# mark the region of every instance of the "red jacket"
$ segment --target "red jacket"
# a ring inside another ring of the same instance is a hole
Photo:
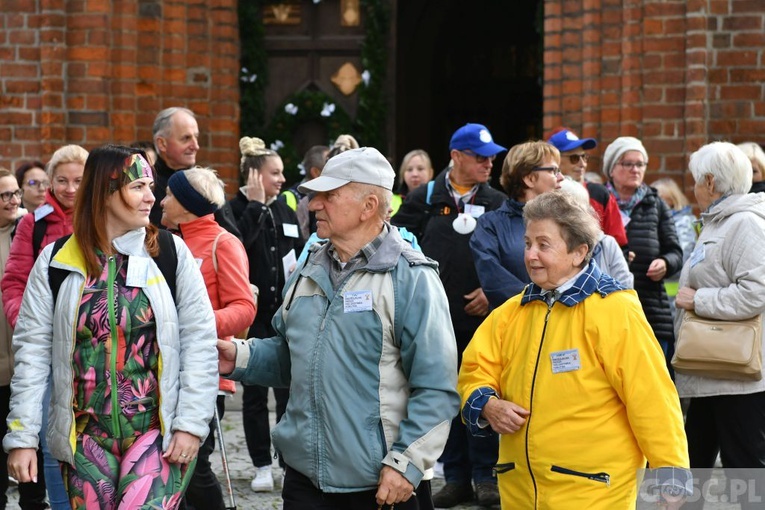
[[[609,192],[605,186],[595,183],[586,183],[585,186],[590,196],[590,204],[598,215],[603,232],[614,237],[619,245],[623,248],[628,244],[625,228],[623,224],[622,216],[615,198]]]
[[[256,316],[256,306],[249,284],[249,266],[246,252],[241,242],[234,236],[218,225],[212,213],[187,223],[181,224],[180,228],[183,239],[198,262],[205,282],[215,315],[218,338],[230,340],[237,333],[249,327]],[[220,389],[233,392],[235,388],[234,380],[220,379]],[[218,269],[217,274],[214,267],[212,250],[216,237],[223,232],[217,243],[216,256]]]
[[[48,189],[44,204],[33,213],[28,214],[23,217],[16,229],[5,270],[0,286],[4,311],[11,326],[15,327],[25,288],[38,253],[33,253],[33,237],[34,225],[36,218],[47,223],[46,231],[40,246],[40,251],[47,245],[54,242],[61,237],[72,233],[72,209],[65,211]],[[40,217],[47,209],[48,213]]]

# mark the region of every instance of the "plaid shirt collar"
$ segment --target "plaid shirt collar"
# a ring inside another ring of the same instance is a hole
[[[526,287],[521,303],[523,305],[536,300],[545,302],[549,304],[558,301],[568,307],[573,307],[591,295],[597,292],[603,297],[613,292],[627,289],[608,275],[601,272],[594,260],[590,260],[588,266],[570,280],[553,291],[544,290],[532,282]]]

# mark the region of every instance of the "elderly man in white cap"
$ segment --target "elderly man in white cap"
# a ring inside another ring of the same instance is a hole
[[[378,509],[381,505],[416,510],[420,508],[416,494],[425,471],[432,467],[445,445],[451,421],[459,406],[456,384],[457,355],[447,300],[437,272],[437,264],[411,248],[386,221],[395,175],[388,161],[374,148],[351,149],[329,160],[321,176],[301,185],[301,192],[314,193],[309,208],[316,213],[318,236],[329,240],[314,244],[307,259],[293,274],[285,287],[285,301],[272,320],[278,335],[271,338],[219,343],[221,374],[251,384],[292,388],[286,413],[273,432],[273,442],[287,464],[283,491],[284,509]]]

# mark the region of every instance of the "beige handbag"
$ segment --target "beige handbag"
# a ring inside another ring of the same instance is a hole
[[[676,372],[684,374],[701,376],[718,379],[729,379],[754,381],[762,379],[761,341],[762,337],[762,314],[749,319],[738,321],[728,321],[703,318],[690,311],[686,311],[678,334],[675,353],[671,362]]]

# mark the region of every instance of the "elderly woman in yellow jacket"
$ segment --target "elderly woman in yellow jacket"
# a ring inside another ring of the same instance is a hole
[[[670,508],[677,508],[692,489],[687,448],[678,396],[664,363],[663,355],[642,310],[637,295],[600,271],[590,258],[600,232],[596,220],[569,195],[552,191],[530,201],[523,210],[526,227],[524,260],[532,283],[492,313],[478,329],[463,356],[458,386],[462,399],[462,417],[475,435],[485,432],[489,426],[501,435],[499,458],[496,469],[503,507],[546,509],[626,509],[636,507],[638,470],[648,464],[657,469],[659,495]]]

